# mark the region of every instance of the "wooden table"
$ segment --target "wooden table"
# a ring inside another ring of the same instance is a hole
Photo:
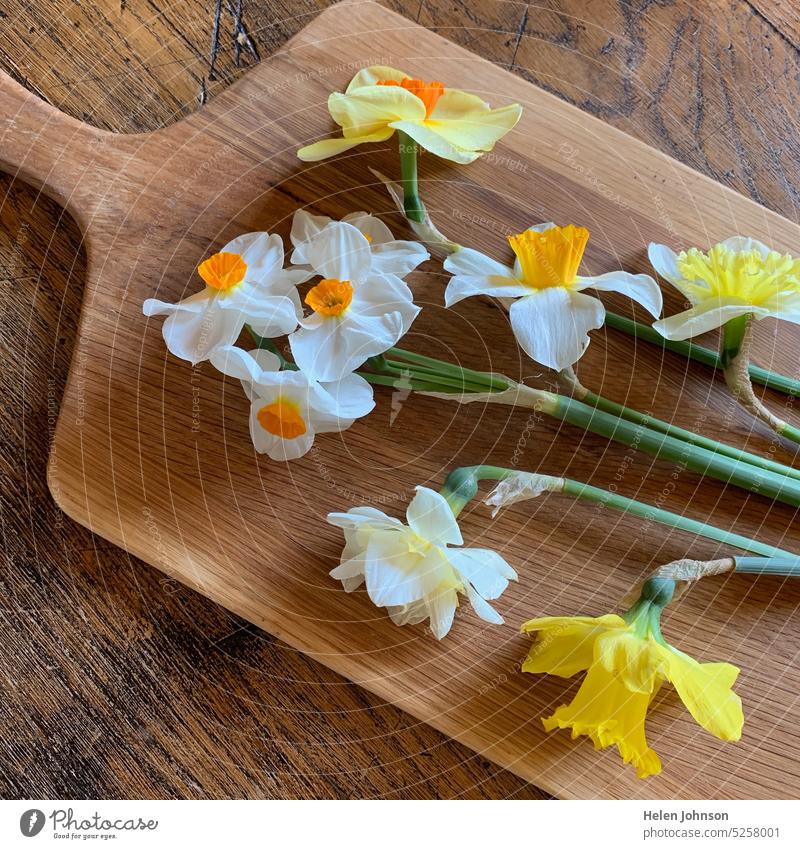
[[[45,460],[71,352],[82,287],[84,263],[77,226],[53,203],[4,176],[0,246],[2,287],[2,529],[6,561],[2,583],[2,667],[0,797],[541,797],[543,793],[497,768],[85,531],[59,514],[45,488]],[[793,219],[796,215],[798,23],[776,0],[644,6],[642,13],[606,0],[549,0],[537,5],[484,0],[479,4],[399,0],[392,7]],[[326,2],[178,0],[163,8],[154,0],[128,0],[91,4],[62,0],[37,5],[7,0],[0,1],[0,67],[74,117],[120,132],[148,131],[190,113],[303,26]]]

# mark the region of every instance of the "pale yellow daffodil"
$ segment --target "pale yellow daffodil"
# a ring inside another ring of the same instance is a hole
[[[769,316],[800,324],[800,260],[773,250],[755,239],[737,236],[712,246],[707,253],[695,247],[677,254],[664,245],[651,243],[648,252],[651,264],[660,275],[678,289],[692,305],[688,310],[655,322],[652,326],[669,340],[685,340],[721,327],[737,317],[748,315],[758,320]]]
[[[645,590],[641,599],[624,617],[610,614],[598,617],[548,617],[531,620],[521,627],[524,633],[536,633],[537,637],[522,668],[526,672],[571,677],[583,671],[587,673],[573,701],[542,720],[546,730],[571,728],[573,737],[588,735],[598,750],[615,744],[625,763],[632,763],[640,779],[661,772],[660,758],[648,745],[645,734],[645,717],[652,700],[665,680],[671,682],[690,713],[703,728],[722,740],[733,741],[740,739],[743,723],[741,700],[731,689],[739,673],[736,667],[727,663],[700,663],[665,642],[658,623],[662,607],[648,598]]]
[[[496,142],[515,126],[521,116],[521,108],[517,103],[494,110],[478,96],[447,87],[439,81],[426,82],[412,78],[400,70],[383,66],[373,66],[358,72],[343,93],[335,92],[330,95],[328,105],[331,116],[342,129],[342,137],[324,140],[299,149],[298,156],[303,161],[318,161],[345,151],[363,143],[387,141],[396,131],[404,132],[421,147],[445,159],[462,164],[470,163],[492,148]]]

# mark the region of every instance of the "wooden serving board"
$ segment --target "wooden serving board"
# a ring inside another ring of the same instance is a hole
[[[754,235],[780,249],[800,251],[800,228],[501,69],[375,4],[351,2],[322,13],[282,50],[190,118],[157,132],[131,136],[109,135],[66,117],[5,77],[0,82],[3,127],[0,166],[59,199],[85,232],[88,267],[81,325],[48,470],[53,497],[68,514],[99,534],[530,781],[563,797],[796,797],[800,791],[798,586],[779,579],[734,576],[706,581],[670,608],[664,627],[668,638],[699,659],[737,662],[747,721],[740,744],[723,744],[699,729],[666,686],[651,713],[648,736],[665,763],[662,776],[639,782],[612,750],[597,754],[586,740],[572,744],[566,732],[544,734],[539,717],[573,696],[576,683],[518,673],[528,643],[516,626],[536,614],[604,614],[654,565],[685,555],[714,556],[717,546],[553,496],[512,508],[491,523],[486,508],[475,504],[461,522],[466,543],[500,549],[522,577],[498,602],[507,627],[485,626],[464,606],[449,637],[439,645],[422,626],[398,629],[360,593],[347,595],[327,576],[342,549],[341,533],[325,524],[325,513],[371,502],[401,516],[416,483],[438,487],[452,466],[486,461],[583,479],[787,547],[800,548],[793,510],[705,479],[638,452],[525,412],[378,393],[377,410],[344,434],[323,436],[306,458],[285,466],[254,455],[247,432],[247,403],[239,387],[204,364],[194,368],[166,353],[157,320],[144,320],[140,304],[149,296],[175,301],[198,289],[197,263],[243,230],[270,229],[287,237],[292,214],[298,207],[337,217],[359,208],[374,211],[401,233],[404,225],[366,166],[397,174],[395,144],[374,145],[326,162],[305,166],[294,157],[297,147],[331,133],[325,98],[366,64],[384,63],[479,94],[494,104],[523,103],[523,121],[490,154],[467,168],[421,156],[422,193],[440,227],[458,241],[507,259],[506,234],[544,220],[587,225],[592,232],[585,267],[594,274],[621,267],[646,271],[645,244],[703,245],[737,233]],[[794,453],[735,407],[710,371],[611,331],[599,331],[580,365],[581,377],[595,391],[698,431],[791,462]],[[432,260],[411,278],[422,313],[404,344],[421,351],[542,384],[547,379],[516,350],[503,313],[478,298],[444,311],[442,266]],[[762,321],[756,346],[760,363],[795,374],[800,334]],[[768,393],[769,403],[796,424],[800,419],[786,398]],[[668,313],[682,305],[669,293]]]

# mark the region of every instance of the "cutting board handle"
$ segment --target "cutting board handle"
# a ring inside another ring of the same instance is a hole
[[[116,136],[72,118],[30,92],[5,73],[0,72],[0,169],[31,184],[46,193],[71,211],[86,207],[81,201],[93,192],[90,169],[100,146]]]

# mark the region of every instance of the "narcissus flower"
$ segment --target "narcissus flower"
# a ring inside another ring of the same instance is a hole
[[[477,614],[489,623],[502,624],[503,620],[485,600],[497,599],[506,588],[509,580],[517,580],[517,574],[499,554],[489,549],[452,548],[463,544],[461,532],[447,500],[441,494],[420,485],[407,509],[406,524],[372,507],[356,507],[345,513],[328,514],[329,523],[344,530],[346,544],[341,557],[341,564],[330,573],[333,578],[341,580],[346,591],[352,592],[365,582],[370,599],[378,606],[386,608],[392,620],[398,625],[415,624],[429,619],[431,631],[440,640],[450,631],[460,594],[465,594]]]
[[[502,299],[513,299],[509,309],[511,326],[518,343],[534,361],[558,371],[571,367],[584,353],[589,343],[588,331],[601,327],[605,319],[605,309],[601,301],[584,293],[586,289],[620,292],[638,302],[656,317],[661,313],[662,297],[657,283],[647,275],[615,271],[594,277],[582,277],[577,274],[589,235],[588,229],[571,225],[561,227],[546,222],[507,239],[516,256],[514,268],[508,267],[473,249],[464,248],[449,256],[444,263],[444,268],[453,275],[445,290],[445,303],[449,307],[466,298],[477,295],[488,295]]]
[[[664,245],[651,243],[648,252],[650,261],[656,271],[680,291],[692,305],[690,309],[653,323],[653,327],[669,340],[684,340],[723,326],[731,320],[749,314],[758,320],[770,316],[800,324],[800,261],[787,254],[780,254],[755,239],[736,236],[715,245],[705,253],[695,247],[677,254]]]
[[[281,237],[264,232],[244,234],[228,243],[222,250],[201,263],[197,270],[206,285],[204,290],[174,304],[148,298],[142,306],[145,316],[168,315],[162,330],[167,347],[172,354],[195,364],[206,359],[219,347],[234,343],[248,322],[261,337],[277,337],[296,329],[302,310],[296,286],[312,276],[307,269],[283,269],[284,252]]]
[[[250,431],[254,446],[259,453],[266,453],[272,460],[289,460],[299,458],[309,451],[317,433],[341,432],[351,426],[354,420],[369,413],[375,407],[371,385],[358,375],[350,374],[337,382],[319,383],[300,371],[288,370],[281,371],[279,357],[265,350],[246,351],[232,345],[216,350],[209,360],[223,374],[240,379],[251,404]]]
[[[297,156],[304,161],[317,161],[343,152],[363,143],[386,141],[397,131],[403,131],[420,146],[441,157],[459,163],[469,163],[493,148],[495,143],[517,124],[522,109],[517,103],[495,110],[477,96],[446,87],[439,81],[427,82],[411,78],[402,71],[384,66],[372,66],[357,73],[343,93],[331,93],[328,102],[329,113],[343,131],[343,137],[321,141],[300,149]]]
[[[304,244],[303,256],[311,271],[310,276],[317,275],[323,278],[305,295],[305,302],[313,311],[311,315],[300,320],[300,328],[289,336],[290,348],[296,364],[308,375],[320,381],[338,380],[364,363],[368,358],[382,353],[394,345],[407,331],[419,312],[409,287],[396,275],[374,270],[370,241],[358,228],[349,223],[332,221]]]
[[[625,763],[632,763],[641,778],[661,772],[660,758],[646,743],[645,720],[648,707],[664,680],[670,681],[690,713],[701,726],[722,740],[733,741],[740,739],[743,723],[741,700],[731,689],[739,673],[736,667],[727,663],[700,663],[665,642],[660,630],[659,619],[664,605],[672,595],[673,582],[657,579],[646,583],[639,601],[622,617],[610,614],[598,617],[548,617],[531,620],[522,626],[523,633],[536,633],[537,637],[522,668],[526,672],[571,677],[583,671],[587,673],[573,701],[558,708],[552,716],[543,719],[546,730],[570,727],[573,737],[587,735],[599,750],[615,744]],[[666,602],[662,596],[664,584],[670,585]]]
[[[430,257],[428,251],[418,242],[395,239],[387,225],[377,217],[365,212],[355,212],[345,216],[342,221],[355,227],[368,241],[372,258],[370,272],[395,275],[402,279]],[[300,209],[294,215],[291,233],[291,240],[294,247],[291,262],[299,266],[307,263],[306,245],[334,220],[326,216],[317,216]]]

